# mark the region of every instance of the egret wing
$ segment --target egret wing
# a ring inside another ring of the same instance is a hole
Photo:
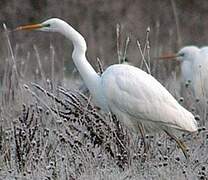
[[[178,103],[168,91],[154,78],[145,72],[137,68],[131,66],[125,65],[114,65],[107,69],[103,76],[102,80],[103,90],[108,102],[110,109],[116,108],[120,111],[132,117],[144,120],[147,120],[155,122],[160,122],[166,124],[178,125],[180,123],[176,122],[181,118],[176,116],[180,115],[181,110],[185,113],[186,110],[181,106]]]

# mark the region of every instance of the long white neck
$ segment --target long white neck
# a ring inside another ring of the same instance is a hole
[[[78,70],[85,84],[89,90],[96,103],[100,106],[104,106],[100,103],[102,103],[102,100],[100,94],[100,83],[101,79],[100,77],[89,63],[86,58],[86,54],[85,56],[86,50],[87,48],[86,43],[82,35],[74,29],[68,24],[64,22],[62,22],[62,31],[59,33],[61,33],[70,40],[72,41],[74,48],[72,56],[74,63]]]

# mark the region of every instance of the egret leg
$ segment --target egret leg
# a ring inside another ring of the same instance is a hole
[[[186,143],[184,143],[175,136],[167,131],[165,130],[164,130],[168,136],[169,136],[175,140],[175,141],[181,149],[186,159],[189,159],[189,156],[187,152],[188,150],[187,146],[184,144]]]
[[[139,130],[141,134],[142,139],[144,144],[144,153],[147,153],[148,149],[149,149],[147,144],[145,140],[145,134],[143,125],[140,123],[138,125]]]

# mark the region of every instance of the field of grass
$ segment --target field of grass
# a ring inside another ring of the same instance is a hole
[[[200,126],[198,132],[194,134],[182,133],[180,139],[186,143],[189,148],[190,159],[186,160],[181,151],[177,146],[175,142],[164,134],[146,135],[146,140],[150,147],[148,154],[144,153],[143,141],[139,135],[133,134],[118,121],[115,116],[102,112],[99,108],[94,106],[91,99],[83,89],[81,80],[76,78],[61,79],[56,77],[54,60],[55,54],[54,48],[51,45],[50,62],[51,69],[48,76],[44,71],[42,65],[41,57],[36,47],[34,47],[37,62],[37,66],[29,81],[26,77],[27,68],[27,59],[21,59],[21,64],[18,58],[18,48],[13,49],[10,40],[9,35],[5,30],[5,44],[8,50],[1,89],[0,152],[0,179],[60,179],[58,180],[75,179],[181,179],[207,179],[208,173],[207,163],[208,139],[207,124],[205,120],[206,116],[200,110],[199,105],[190,92],[189,87],[184,90],[186,95],[182,98],[178,98],[180,102],[196,115]],[[139,52],[145,57],[147,66],[154,70],[156,64],[151,64],[149,54],[149,31],[147,31],[145,45],[140,47],[139,41],[137,43]],[[120,30],[117,26],[117,38],[118,56],[120,60],[124,59],[128,48],[128,39],[124,44],[124,51],[120,46]],[[176,87],[180,86],[178,81],[174,80],[174,76],[164,84],[175,94],[180,94]],[[143,70],[147,69],[143,60]],[[171,81],[173,85],[167,83]]]
[[[206,23],[200,26],[203,33],[189,41],[187,36],[194,32],[194,28],[184,28],[178,25],[177,14],[181,15],[183,5],[187,5],[185,1],[179,3],[180,7],[177,11],[174,4],[169,7],[165,1],[149,1],[144,5],[141,0],[140,5],[141,12],[145,13],[152,3],[166,14],[166,19],[161,18],[161,13],[155,16],[160,20],[155,22],[154,13],[145,16],[138,22],[136,18],[139,12],[135,7],[135,2],[129,0],[129,6],[122,6],[122,1],[104,7],[104,0],[93,4],[93,0],[89,1],[91,6],[80,1],[72,1],[70,5],[74,7],[81,7],[88,12],[93,9],[92,14],[82,14],[73,8],[69,11],[68,1],[64,0],[57,10],[51,2],[45,1],[46,10],[41,9],[40,3],[34,4],[34,8],[40,8],[40,17],[48,17],[55,16],[62,17],[69,22],[67,18],[71,17],[72,22],[84,35],[88,42],[90,61],[99,73],[110,64],[126,61],[146,71],[150,68],[151,74],[159,80],[173,95],[180,103],[195,115],[199,125],[199,131],[194,134],[182,133],[177,135],[189,148],[190,159],[186,160],[182,152],[177,146],[175,142],[164,133],[156,134],[146,134],[145,138],[150,147],[148,153],[144,153],[144,147],[143,142],[139,134],[133,134],[114,116],[103,112],[94,105],[81,79],[71,63],[65,63],[65,61],[70,62],[72,48],[70,43],[65,43],[65,39],[59,36],[37,32],[29,34],[25,33],[8,33],[4,28],[0,36],[1,48],[0,77],[1,81],[0,94],[0,180],[70,180],[83,179],[114,180],[155,179],[162,180],[170,179],[183,180],[208,179],[208,137],[207,112],[201,108],[200,102],[194,98],[189,86],[180,83],[178,76],[178,66],[174,63],[155,61],[154,57],[159,55],[164,50],[176,49],[183,44],[194,43],[198,40],[206,40]],[[17,25],[14,19],[19,23],[24,21],[17,18],[26,16],[29,10],[28,0],[20,15],[14,14],[11,19],[11,26]],[[35,11],[28,19],[34,21],[33,17],[37,18],[39,14]],[[6,19],[8,15],[2,10],[0,15]],[[204,21],[197,16],[192,22]],[[184,11],[190,16],[196,12]],[[152,22],[150,32],[146,25]],[[17,13],[20,6],[15,3]],[[12,7],[6,4],[7,10]],[[108,15],[109,10],[115,13]],[[180,22],[186,25],[184,19]],[[68,68],[74,73],[68,73]],[[110,29],[105,28],[107,23]],[[195,2],[197,8],[199,4]],[[170,20],[175,17],[174,21]]]

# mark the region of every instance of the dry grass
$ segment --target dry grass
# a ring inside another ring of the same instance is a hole
[[[180,42],[170,41],[175,38],[168,30],[162,30],[162,21],[158,16],[158,21],[154,21],[153,28],[146,30],[146,35],[142,34],[145,38],[134,42],[137,32],[132,30],[139,29],[145,31],[145,27],[140,24],[147,23],[148,16],[144,18],[143,22],[135,23],[127,28],[127,25],[121,22],[117,27],[106,32],[110,38],[116,40],[109,42],[105,38],[101,40],[102,31],[108,22],[110,17],[106,14],[108,7],[99,6],[88,16],[80,15],[83,23],[80,27],[81,33],[90,32],[84,36],[88,38],[90,50],[89,55],[93,53],[93,49],[98,49],[95,54],[98,72],[102,73],[106,64],[112,64],[110,57],[113,56],[119,62],[131,63],[132,58],[136,59],[134,63],[160,80],[184,106],[195,114],[200,127],[198,132],[193,135],[182,133],[180,137],[189,147],[190,160],[187,161],[172,139],[168,138],[165,134],[146,135],[146,140],[150,146],[148,154],[143,154],[143,141],[138,135],[133,134],[120,123],[115,116],[102,112],[99,108],[94,106],[85,88],[79,78],[65,78],[63,74],[65,67],[64,63],[58,63],[62,54],[67,60],[70,55],[63,54],[58,47],[53,45],[57,40],[48,42],[46,37],[45,45],[41,45],[34,40],[34,47],[28,48],[26,44],[11,43],[8,34],[4,34],[1,40],[7,49],[4,61],[1,66],[3,70],[0,99],[0,179],[6,179],[10,180],[17,179],[55,179],[59,180],[78,179],[178,179],[208,179],[208,159],[207,155],[208,145],[207,116],[201,108],[199,103],[193,96],[187,84],[180,90],[181,85],[174,73],[167,79],[175,64],[159,63],[151,60],[150,56],[157,56],[161,51],[162,44],[170,40],[164,49],[176,47],[181,43],[181,39],[186,32],[182,32],[177,18],[183,9],[177,10],[173,0],[172,7],[165,10],[166,14],[173,8],[176,23],[170,26],[173,30],[177,23],[177,35]],[[130,17],[130,12],[137,13],[134,2],[129,2],[129,6],[123,9],[117,4],[112,4],[111,9],[115,11],[114,18],[117,11]],[[102,23],[98,25],[96,20],[92,21],[93,14],[106,15]],[[69,14],[63,14],[69,9],[61,10],[56,16],[68,18]],[[82,6],[87,7],[80,2],[73,0],[72,7]],[[54,8],[49,2],[45,1],[47,5],[47,12],[51,12],[49,8]],[[50,48],[43,53],[39,47],[43,48],[46,46]],[[97,37],[89,36],[93,32],[97,32]],[[71,14],[76,14],[76,8],[72,8]],[[123,29],[130,31],[130,35],[126,35]],[[159,3],[165,6],[163,2],[155,3],[159,9]],[[74,15],[72,19],[78,19],[78,16]],[[66,8],[67,1],[62,1]],[[160,36],[164,33],[166,38]],[[92,6],[97,6],[90,1]],[[121,21],[129,21],[125,18]],[[79,23],[74,20],[74,24]],[[113,52],[112,54],[103,52]]]
[[[38,66],[32,82],[23,80],[25,69],[16,64],[17,60],[11,47],[9,38],[7,35],[7,41],[9,52],[5,66],[4,80],[2,86],[1,96],[0,147],[0,178],[5,179],[92,179],[165,179],[173,177],[176,179],[195,179],[197,178],[206,179],[208,174],[207,165],[208,134],[206,129],[207,125],[201,126],[198,133],[193,135],[183,133],[181,138],[189,147],[190,161],[186,160],[181,152],[173,141],[163,134],[155,135],[147,135],[146,140],[150,146],[148,154],[143,154],[143,144],[140,137],[131,133],[112,115],[103,113],[99,108],[94,106],[90,98],[78,90],[67,89],[60,86],[61,82],[56,80],[53,66],[50,77],[46,77],[42,67],[41,57],[37,49],[35,48]],[[154,67],[149,66],[150,62],[149,53],[149,31],[148,29],[146,41],[144,48],[137,43],[142,57],[141,67],[149,71]],[[186,105],[186,101],[191,101],[191,106],[187,107],[197,114],[197,103],[189,92],[185,97],[178,99]],[[116,43],[121,50],[118,53],[120,60],[125,59],[126,52],[128,48],[128,40],[125,41],[122,48],[122,43]],[[199,125],[204,123],[203,116],[198,116]],[[98,60],[98,66],[101,73],[103,70],[100,60]],[[55,58],[55,52],[52,47],[52,58]],[[118,42],[122,41],[118,35]],[[54,67],[54,60],[52,59],[52,64]],[[190,92],[187,87],[185,91]],[[27,68],[27,63],[23,65]]]

